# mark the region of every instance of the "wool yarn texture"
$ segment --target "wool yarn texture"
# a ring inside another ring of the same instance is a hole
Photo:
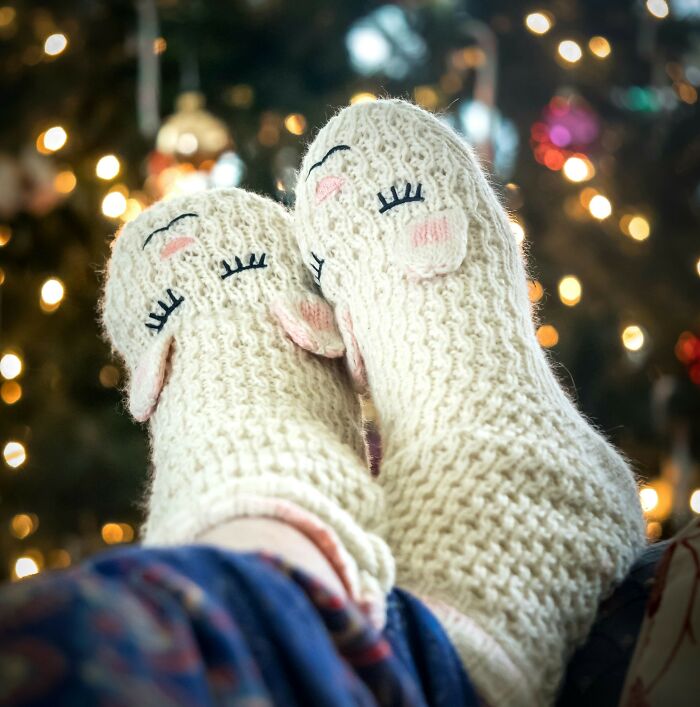
[[[107,335],[129,373],[128,406],[135,419],[149,422],[153,474],[143,535],[147,545],[191,542],[212,527],[240,516],[269,516],[292,524],[313,540],[326,555],[353,598],[381,624],[384,598],[393,581],[393,561],[384,541],[373,530],[384,513],[382,494],[365,468],[357,402],[340,359],[318,356],[292,342],[279,322],[282,318],[301,344],[329,357],[340,357],[344,350],[328,305],[311,291],[311,279],[299,259],[287,211],[276,203],[240,189],[209,191],[156,203],[123,228],[113,243],[107,273],[101,314]]]
[[[294,226],[303,259],[333,308],[347,348],[346,360],[359,386],[368,385],[378,412],[384,453],[379,480],[386,494],[389,545],[396,559],[398,583],[426,599],[448,630],[472,679],[490,704],[501,706],[551,705],[568,659],[589,630],[601,599],[622,579],[646,541],[635,478],[624,460],[579,412],[565,394],[535,336],[523,256],[510,231],[508,219],[471,150],[450,127],[428,112],[402,101],[382,100],[348,107],[331,119],[309,146],[298,179]]]

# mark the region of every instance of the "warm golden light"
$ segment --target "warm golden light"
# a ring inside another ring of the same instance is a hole
[[[10,530],[13,536],[19,539],[24,539],[36,531],[38,527],[38,518],[33,514],[30,515],[23,513],[13,516],[10,522]]]
[[[558,44],[558,52],[561,58],[567,62],[572,64],[578,62],[582,56],[582,50],[578,43],[572,40],[564,40]]]
[[[540,12],[534,12],[527,15],[525,19],[525,25],[529,31],[535,34],[542,35],[547,33],[553,25],[552,17],[548,13]]]
[[[546,324],[539,327],[536,333],[536,337],[540,345],[545,348],[550,348],[555,346],[559,340],[559,335],[557,330],[553,325]]]
[[[16,378],[22,372],[23,364],[21,359],[16,353],[9,352],[2,355],[0,359],[0,373],[5,379],[10,380]]]
[[[75,175],[71,170],[63,170],[56,175],[54,179],[54,187],[57,192],[61,194],[69,194],[75,189],[77,182]]]
[[[13,23],[16,16],[16,11],[13,7],[5,6],[0,8],[0,27],[4,27],[8,26]]]
[[[528,297],[530,301],[534,303],[539,301],[542,299],[544,292],[543,288],[540,282],[536,280],[528,281]]]
[[[50,56],[55,56],[60,54],[66,49],[68,42],[67,37],[61,33],[55,33],[46,38],[44,45],[44,52]]]
[[[657,507],[659,499],[657,491],[650,487],[643,487],[639,492],[639,497],[641,506],[644,513],[648,513],[652,511]]]
[[[586,187],[580,192],[579,199],[581,205],[587,209],[589,205],[592,198],[598,194],[597,190],[591,187]]]
[[[633,352],[638,351],[644,346],[645,338],[643,330],[637,325],[628,325],[623,330],[621,334],[622,343],[626,349]]]
[[[647,0],[646,5],[647,9],[651,15],[659,19],[665,19],[669,14],[669,8],[666,0]]]
[[[603,220],[609,217],[612,212],[612,206],[610,201],[605,196],[598,194],[592,198],[588,206],[590,214],[595,218],[599,220]]]
[[[642,216],[638,215],[632,217],[627,224],[627,230],[631,238],[638,241],[644,241],[650,236],[650,223]]]
[[[427,110],[433,111],[437,109],[440,101],[438,93],[432,86],[423,85],[414,87],[414,98],[417,103]]]
[[[111,522],[103,525],[101,532],[103,541],[107,544],[112,544],[127,543],[132,541],[134,537],[133,527],[126,523],[117,523]]]
[[[700,275],[700,258],[698,258],[695,264],[696,271],[699,277]]]
[[[285,127],[291,134],[299,136],[305,133],[307,125],[305,117],[301,114],[297,113],[286,115],[284,122]]]
[[[647,539],[653,542],[657,540],[661,537],[662,533],[662,526],[660,522],[656,521],[649,521],[646,526],[646,533]]]
[[[167,42],[163,36],[156,38],[153,42],[153,54],[159,55],[165,52],[167,48]]]
[[[522,244],[525,238],[525,232],[524,228],[522,224],[516,220],[509,220],[511,232],[516,241],[518,245]]]
[[[67,550],[59,548],[50,552],[48,557],[49,565],[52,569],[62,569],[70,566],[72,561],[71,555]]]
[[[25,447],[19,442],[11,441],[5,444],[3,451],[4,462],[11,468],[18,468],[25,463],[27,456]]]
[[[39,573],[39,567],[35,559],[25,556],[17,558],[14,567],[14,574],[17,579],[21,579]]]
[[[692,511],[697,514],[700,514],[700,488],[693,491],[690,497],[689,504]]]
[[[590,161],[585,155],[574,155],[566,159],[563,166],[562,171],[565,177],[570,181],[576,183],[587,181],[591,179],[595,173],[595,169]]]
[[[57,278],[49,278],[42,285],[40,293],[40,304],[45,311],[53,311],[59,306],[65,295],[65,289],[63,283]]]
[[[119,191],[112,191],[105,196],[102,202],[102,213],[109,218],[119,218],[127,209],[127,200],[124,194]]]
[[[4,283],[5,279],[5,271],[0,266],[0,286]]]
[[[104,180],[110,180],[114,178],[119,174],[121,167],[119,159],[113,154],[107,154],[100,158],[96,164],[96,168],[95,169],[97,177]]]
[[[22,396],[22,388],[20,384],[15,381],[5,381],[0,387],[0,396],[5,404],[12,405],[19,401]]]
[[[589,41],[588,45],[591,52],[597,57],[602,59],[608,57],[611,52],[611,47],[609,42],[605,37],[599,36],[594,36]]]
[[[120,376],[119,371],[114,365],[108,364],[102,367],[99,372],[99,380],[101,385],[106,388],[115,388],[119,383]]]
[[[60,126],[55,126],[50,128],[43,133],[43,137],[41,141],[44,149],[49,152],[54,152],[59,150],[66,144],[68,136],[65,130]]]
[[[4,247],[11,239],[12,235],[12,231],[10,227],[5,225],[0,225],[0,247]]]
[[[580,281],[572,274],[561,279],[558,286],[559,297],[564,304],[568,306],[574,306],[580,302],[582,293],[582,287]]]
[[[375,94],[368,92],[358,92],[350,97],[350,104],[353,105],[361,103],[371,102],[377,100],[377,96]]]

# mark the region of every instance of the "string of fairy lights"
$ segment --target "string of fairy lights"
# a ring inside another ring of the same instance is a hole
[[[92,168],[98,183],[108,185],[102,192],[99,207],[103,216],[116,224],[131,221],[154,200],[214,186],[238,186],[246,167],[234,149],[227,126],[203,109],[203,96],[182,93],[176,114],[164,122],[158,134],[156,150],[149,160],[149,174],[143,188],[132,189],[118,180],[123,171],[119,155],[110,152],[97,157]],[[566,149],[566,129],[540,122],[531,127],[530,144],[536,161],[582,189],[565,203],[565,211],[573,218],[617,223],[620,233],[640,244],[652,236],[652,218],[643,211],[615,206],[612,197],[595,186],[596,166],[587,153]],[[449,58],[449,68],[436,85],[414,86],[413,100],[431,111],[443,107],[463,88],[463,73],[478,70],[487,59],[482,49],[472,46],[453,51]],[[585,60],[586,47],[594,61],[608,61],[615,50],[606,36],[594,35],[585,42],[567,36],[558,37],[553,48],[555,60],[564,68],[570,68]],[[305,136],[308,120],[300,113],[279,114],[272,111],[262,112],[256,141],[264,148],[275,148],[284,133],[293,137]],[[73,561],[67,549],[59,548],[44,554],[37,549],[23,547],[21,554],[13,559],[10,572],[15,580],[40,572],[44,568],[66,567]],[[0,355],[0,397],[5,405],[12,406],[22,399],[23,358],[19,348],[6,348]],[[661,533],[660,523],[669,515],[672,491],[659,479],[641,488],[640,499],[649,522],[649,533],[653,538]],[[51,159],[71,144],[69,132],[63,125],[50,125],[35,138],[35,149],[41,155]],[[59,310],[68,292],[65,284],[57,275],[48,276],[39,287],[38,306],[48,316]],[[551,11],[541,9],[523,16],[524,27],[536,37],[555,36],[557,20]],[[631,356],[640,353],[648,343],[648,334],[639,322],[623,322],[620,331],[620,343]],[[584,285],[575,273],[566,273],[557,283],[558,298],[566,307],[576,307],[584,296]],[[27,465],[29,454],[26,443],[13,438],[4,442],[2,454],[7,469],[20,473]],[[38,531],[39,519],[34,513],[19,513],[10,518],[9,533],[21,543]],[[129,524],[114,521],[103,524],[100,535],[106,545],[133,541],[135,532]],[[76,172],[63,162],[53,178],[53,190],[65,199],[79,186]],[[70,48],[70,38],[64,32],[51,32],[42,44],[46,60],[55,60]],[[239,83],[227,90],[226,99],[235,108],[249,108],[254,102],[254,87]],[[554,324],[543,322],[537,329],[537,340],[545,349],[558,345],[560,335]],[[690,105],[697,100],[697,89],[681,77],[675,77],[674,86],[678,99]],[[278,197],[292,189],[297,151],[276,183]],[[666,0],[647,0],[646,11],[657,22],[670,15]],[[119,370],[108,363],[98,372],[101,385],[115,388],[119,381]],[[695,345],[694,335],[684,331],[675,350],[681,361]],[[510,222],[515,241],[522,244],[526,237],[526,225],[515,215]],[[351,104],[376,100],[377,96],[370,90],[359,90],[348,97]],[[15,22],[16,11],[10,7],[0,7],[0,28]],[[535,280],[529,283],[530,300],[537,303],[544,295],[543,285]],[[692,512],[700,514],[700,488],[692,490],[688,503]],[[357,50],[377,53],[377,49],[365,31]],[[12,239],[11,226],[0,224],[0,249]],[[152,47],[157,56],[168,50],[166,39],[158,36]],[[563,98],[555,96],[550,105],[551,110],[561,109]],[[518,192],[519,186],[511,182],[505,185],[508,191]],[[0,267],[0,287],[7,273]],[[694,265],[700,277],[700,256]]]

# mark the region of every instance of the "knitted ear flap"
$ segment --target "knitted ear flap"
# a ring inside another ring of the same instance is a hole
[[[368,384],[364,360],[360,351],[359,346],[354,334],[353,323],[348,307],[344,305],[338,307],[338,316],[337,320],[341,335],[346,347],[346,360],[351,377],[355,385],[356,390],[361,393],[367,392],[368,388]]]
[[[398,245],[398,258],[406,276],[411,279],[424,279],[453,272],[459,269],[466,256],[467,249],[468,221],[465,213],[460,208],[441,212],[407,223],[400,235]]]
[[[272,305],[272,312],[287,334],[295,343],[309,352],[329,358],[341,358],[346,350],[336,325],[333,311],[329,304],[317,295],[310,293],[305,295],[292,294],[282,299],[276,300]]]
[[[152,343],[143,356],[130,382],[129,389],[129,411],[137,421],[144,422],[149,419],[156,407],[165,380],[166,368],[173,339],[172,335],[168,336],[157,335]]]

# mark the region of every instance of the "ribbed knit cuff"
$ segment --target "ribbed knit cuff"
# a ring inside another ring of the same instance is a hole
[[[421,598],[437,617],[453,643],[469,676],[473,681],[480,695],[493,707],[542,707],[543,703],[536,698],[527,670],[518,666],[498,641],[475,621],[444,602],[423,596]]]

